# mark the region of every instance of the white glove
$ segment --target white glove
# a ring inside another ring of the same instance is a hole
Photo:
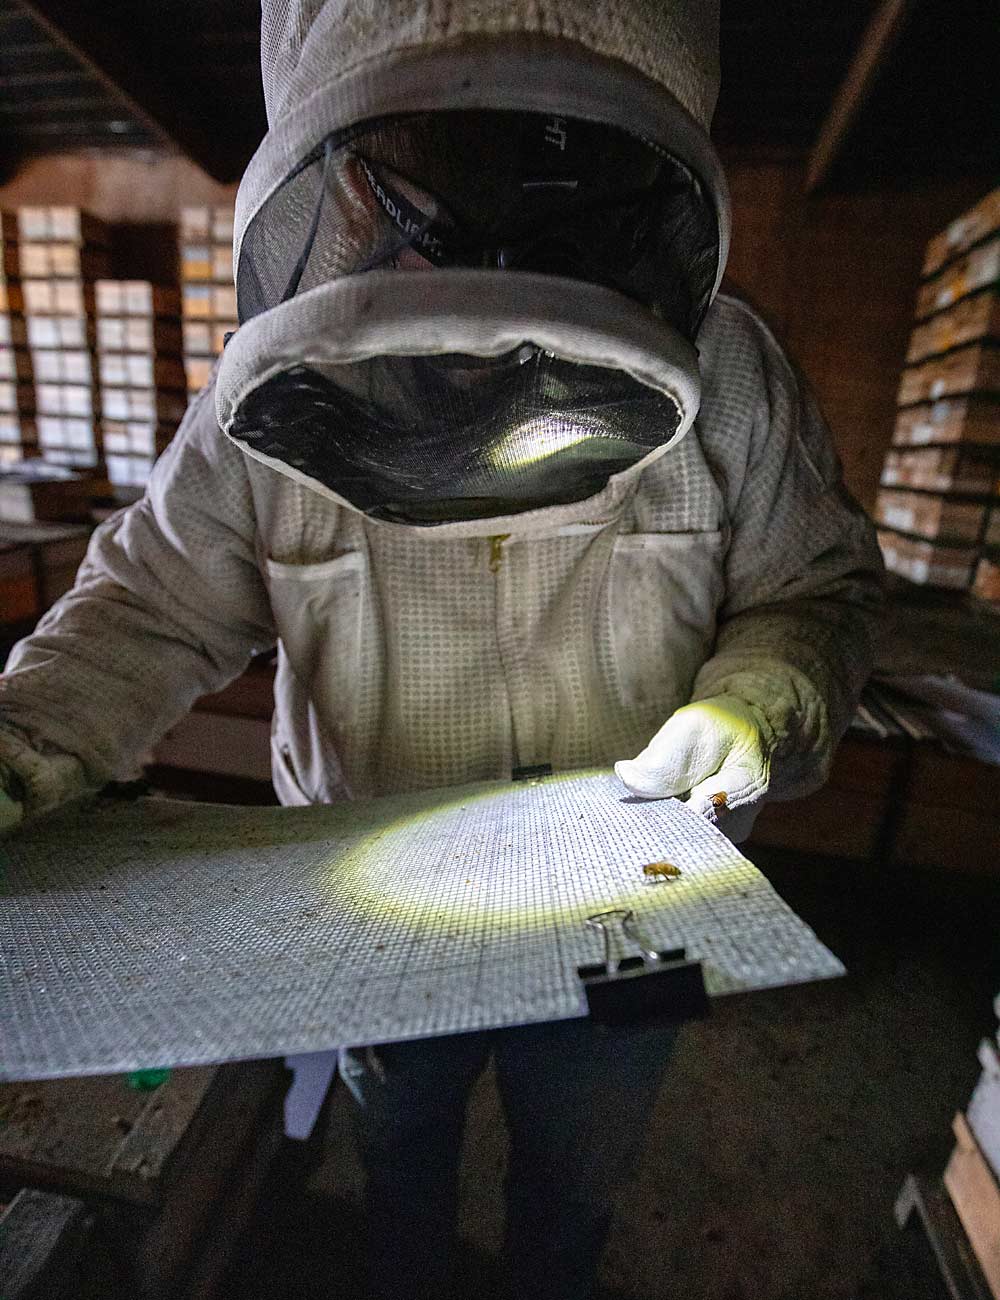
[[[738,697],[723,695],[686,705],[674,713],[635,759],[617,762],[614,770],[631,792],[645,799],[687,795],[688,804],[720,828],[735,843],[747,837],[769,784],[771,754],[774,747],[770,726],[754,708]]]
[[[9,796],[4,790],[0,787],[0,838],[12,831],[21,821],[23,817],[23,805]]]

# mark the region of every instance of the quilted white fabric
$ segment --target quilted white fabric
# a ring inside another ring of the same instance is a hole
[[[271,0],[262,7],[262,72],[269,123],[274,124],[286,111],[297,111],[315,88],[343,78],[359,66],[390,62],[407,50],[430,51],[472,38],[499,37],[507,41],[512,34],[529,34],[576,42],[593,52],[627,63],[670,91],[705,129],[709,126],[718,92],[718,0],[600,0],[584,3],[577,0]]]
[[[424,529],[372,522],[242,454],[216,426],[211,388],[197,401],[154,470],[145,499],[98,528],[75,586],[15,649],[0,683],[0,759],[24,781],[29,814],[127,771],[197,698],[239,675],[252,653],[280,643],[273,745],[276,787],[285,803],[321,802],[509,776],[512,766],[548,762],[557,770],[610,763],[638,754],[673,711],[691,700],[726,695],[745,701],[764,717],[773,736],[769,795],[788,798],[817,787],[870,668],[882,565],[870,523],[844,491],[829,434],[811,398],[762,322],[743,303],[720,295],[698,338],[703,391],[701,411],[690,432],[657,462],[585,503],[498,521]]]
[[[714,289],[720,285],[729,247],[730,205],[726,183],[708,132],[718,93],[718,0],[526,0],[268,0],[262,7],[262,71],[269,129],[244,174],[237,194],[234,229],[234,262],[243,318],[248,287],[254,283],[253,256],[243,257],[244,238],[278,192],[331,135],[365,121],[395,114],[470,109],[529,112],[599,121],[642,136],[693,169],[716,211],[719,247]],[[231,403],[225,374],[218,387],[222,403]],[[283,200],[294,206],[304,201],[296,189]]]

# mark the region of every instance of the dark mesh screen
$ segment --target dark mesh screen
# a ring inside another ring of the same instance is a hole
[[[378,358],[337,368],[337,383],[305,365],[290,369],[261,384],[244,401],[230,430],[233,437],[321,482],[372,517],[421,524],[490,517],[585,499],[598,492],[612,475],[632,465],[673,436],[680,418],[674,402],[621,372],[574,364],[527,345],[497,359],[466,356]]]
[[[714,289],[718,255],[718,219],[705,187],[685,165],[662,150],[619,129],[571,119],[501,112],[443,112],[377,120],[331,137],[284,182],[250,222],[242,243],[236,281],[241,322],[299,293],[339,277],[379,267],[474,267],[532,270],[607,285],[648,306],[693,341]]]

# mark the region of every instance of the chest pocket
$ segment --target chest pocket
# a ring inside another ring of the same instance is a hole
[[[619,704],[634,727],[641,731],[642,745],[676,708],[689,701],[695,675],[713,650],[717,627],[717,613],[725,593],[725,561],[729,538],[723,498],[704,457],[694,429],[686,438],[645,472],[613,550],[606,589],[606,614]]]
[[[608,628],[620,705],[645,734],[643,744],[676,708],[688,702],[695,674],[712,652],[716,633],[717,613],[724,591],[723,568],[726,534],[722,530],[710,532],[620,535],[616,540],[609,568],[607,591]]]
[[[307,799],[325,801],[341,797],[362,782],[370,760],[368,740],[373,730],[372,709],[377,711],[378,645],[367,554],[354,551],[318,563],[290,564],[269,559],[265,565],[271,603],[281,643],[276,694],[275,743],[289,775]]]

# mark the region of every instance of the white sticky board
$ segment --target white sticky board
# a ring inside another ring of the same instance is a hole
[[[702,962],[710,996],[842,975],[843,967],[722,834],[675,800],[636,801],[611,773],[598,773],[511,784],[490,783],[325,808],[237,808],[154,800],[86,804],[48,818],[8,840],[0,920],[0,1079],[28,1079],[275,1056],[580,1016],[586,1009],[576,967],[602,959],[601,935],[585,925],[587,916],[610,907],[633,907],[643,939],[656,949],[683,947]],[[650,884],[641,867],[665,859],[682,868],[680,879]],[[635,951],[616,941],[614,956]]]

